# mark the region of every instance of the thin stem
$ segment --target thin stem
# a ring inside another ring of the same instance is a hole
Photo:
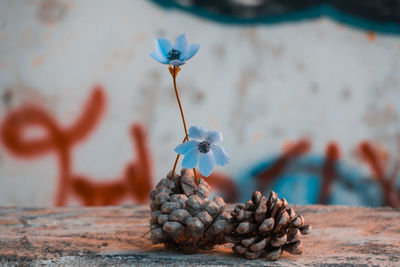
[[[178,154],[174,163],[173,169],[171,175],[171,180],[173,180],[176,168],[180,155],[181,154]],[[185,137],[182,142],[183,144],[186,140],[187,142],[188,136],[185,136]]]
[[[185,132],[186,136],[188,136],[188,133],[185,119],[183,110],[180,99],[179,94],[177,89],[176,80],[177,72],[177,68],[175,65],[173,68],[173,80],[174,88],[176,96],[180,111],[182,119]],[[186,137],[185,138],[186,140]]]
[[[188,133],[185,119],[183,110],[180,99],[176,83],[176,77],[178,73],[180,70],[180,68],[176,66],[174,66],[171,71],[171,66],[170,68],[170,72],[173,78],[174,89],[179,107],[182,119],[185,132],[185,138],[183,142],[189,140],[188,135]],[[178,155],[174,165],[173,173],[172,174],[171,179],[173,179],[176,166],[178,159],[179,159],[179,155]],[[194,176],[195,174],[196,183],[199,184],[199,181],[196,170],[197,169],[193,168]]]

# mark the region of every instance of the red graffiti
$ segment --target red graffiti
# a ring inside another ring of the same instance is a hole
[[[400,207],[400,192],[396,192],[396,179],[400,169],[400,162],[397,162],[394,169],[392,173],[389,172],[387,166],[388,165],[387,158],[387,152],[381,148],[375,145],[368,141],[362,141],[358,147],[359,153],[365,163],[368,165],[373,176],[382,188],[384,199],[385,197],[385,205],[393,207]]]
[[[311,147],[311,142],[307,139],[302,139],[292,144],[290,144],[286,147],[284,152],[280,155],[272,166],[258,174],[258,180],[260,183],[260,187],[263,192],[268,188],[269,184],[281,174],[283,173],[290,162],[294,159],[308,153]]]
[[[264,191],[269,187],[270,183],[279,177],[279,175],[283,174],[291,162],[308,153],[311,148],[311,142],[307,139],[299,139],[297,142],[286,144],[282,153],[269,168],[265,169],[257,175],[261,190]],[[336,164],[340,157],[340,149],[337,143],[333,142],[327,143],[325,154],[325,161],[321,169],[321,175],[322,185],[320,189],[319,200],[317,201],[321,204],[328,204],[328,199],[332,189],[332,183],[337,176],[336,168]]]
[[[89,98],[75,122],[68,126],[60,125],[54,117],[41,107],[30,105],[25,105],[8,113],[1,124],[0,135],[1,140],[7,150],[16,157],[27,158],[33,158],[51,153],[55,154],[58,162],[59,176],[55,200],[55,206],[65,206],[72,197],[76,198],[84,205],[117,205],[128,199],[142,203],[149,201],[149,193],[153,184],[153,169],[150,150],[145,129],[139,124],[133,124],[130,130],[133,149],[136,153],[136,158],[127,164],[123,172],[114,178],[101,182],[87,176],[74,173],[72,157],[73,149],[90,135],[98,125],[105,110],[106,102],[103,87],[95,86]],[[396,164],[393,170],[389,170],[388,155],[384,150],[368,141],[362,141],[358,147],[359,153],[364,161],[370,168],[372,175],[382,188],[386,206],[400,207],[400,193],[396,188],[396,179],[400,170],[400,161]],[[310,141],[306,139],[301,139],[296,142],[289,144],[271,166],[260,172],[257,176],[259,184],[259,190],[265,191],[273,180],[277,179],[283,173],[292,161],[308,153],[311,147]],[[341,155],[340,148],[336,142],[331,142],[326,145],[325,156],[325,161],[320,169],[322,182],[318,202],[322,204],[328,204],[333,182],[338,176],[336,168]],[[239,197],[239,192],[233,180],[229,177],[220,173],[215,173],[206,179],[213,189],[221,194],[227,202],[236,202]],[[29,137],[26,133],[33,129],[41,129],[44,134],[39,137]]]
[[[332,189],[332,184],[337,176],[336,168],[336,164],[340,158],[340,154],[341,154],[339,145],[335,142],[331,142],[326,146],[325,153],[325,160],[324,164],[322,168],[322,183],[320,191],[319,199],[319,203],[324,205],[328,204],[328,198]]]
[[[105,108],[105,98],[102,86],[96,86],[78,119],[70,127],[61,127],[47,111],[40,107],[29,105],[24,106],[7,114],[1,126],[1,138],[4,145],[12,154],[18,157],[30,158],[53,152],[57,155],[59,170],[59,180],[55,202],[56,206],[66,206],[69,195],[75,195],[84,205],[108,205],[120,203],[125,198],[130,196],[139,202],[146,202],[152,185],[152,164],[145,131],[140,125],[134,125],[131,130],[132,137],[137,155],[137,159],[128,165],[122,177],[108,182],[96,182],[83,176],[72,174],[71,154],[74,146],[89,136],[99,122]],[[24,134],[31,127],[41,128],[46,133],[44,137],[27,139]]]
[[[382,190],[385,201],[384,205],[397,208],[400,207],[400,193],[396,187],[396,180],[400,171],[400,161],[396,162],[394,167],[390,172],[388,169],[388,154],[385,150],[378,146],[374,145],[369,141],[364,141],[359,144],[358,148],[359,154],[363,160],[369,167],[372,175],[379,184]],[[276,160],[272,165],[261,172],[257,176],[259,184],[259,188],[263,191],[267,189],[271,182],[278,178],[280,174],[284,173],[291,161],[307,153],[310,149],[311,145],[309,141],[305,139],[300,140],[288,146],[285,150]],[[326,145],[325,154],[325,161],[322,166],[321,171],[321,178],[322,182],[319,194],[318,204],[328,204],[333,182],[338,178],[337,165],[341,155],[340,148],[338,144],[332,141]]]

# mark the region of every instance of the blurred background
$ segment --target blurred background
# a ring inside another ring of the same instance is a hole
[[[229,166],[217,168],[207,180],[217,194],[232,202],[247,200],[253,190],[273,190],[293,204],[332,204],[400,207],[400,1],[283,0],[134,0],[101,1],[43,0],[0,0],[0,205],[38,206],[95,205],[111,205],[148,202],[150,189],[172,169],[176,154],[172,149],[183,140],[184,134],[168,68],[149,57],[156,37],[164,37],[173,41],[180,33],[186,33],[190,42],[200,43],[200,51],[182,69],[177,80],[188,125],[200,125],[221,130],[224,135],[224,146],[232,157]]]

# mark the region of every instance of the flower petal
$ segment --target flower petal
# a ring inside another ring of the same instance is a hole
[[[191,150],[196,149],[198,145],[200,142],[196,140],[190,140],[188,141],[183,143],[179,145],[175,148],[175,152],[179,154],[185,154],[191,151]]]
[[[157,53],[159,53],[159,55],[165,57],[163,58],[168,58],[168,52],[172,49],[172,45],[170,41],[166,39],[162,38],[157,38],[155,42],[155,48]]]
[[[205,139],[207,132],[208,131],[204,128],[200,126],[193,126],[189,128],[188,134],[189,138],[191,138],[203,140]]]
[[[182,56],[182,54],[184,54],[188,46],[188,42],[186,34],[180,34],[182,35],[178,36],[175,42],[175,46],[174,47],[175,49],[180,51]]]
[[[206,177],[210,175],[214,168],[214,158],[213,153],[202,153],[200,158],[199,167],[200,172]]]
[[[218,143],[222,142],[223,141],[223,137],[221,132],[217,130],[211,130],[207,132],[207,135],[205,139],[209,144]]]
[[[152,51],[150,56],[157,61],[164,64],[168,64],[169,63],[168,59],[165,58],[161,56],[157,53],[156,53],[153,51]]]
[[[211,145],[211,151],[212,151],[214,155],[215,163],[220,166],[223,166],[229,163],[230,158],[229,156],[224,149],[224,148],[218,145]]]
[[[182,55],[183,60],[187,61],[188,60],[194,56],[197,52],[199,49],[199,45],[197,44],[191,44],[186,50],[184,54],[185,55]]]
[[[184,159],[182,161],[182,167],[185,168],[191,169],[195,167],[197,164],[200,158],[201,154],[198,149],[194,149],[184,155]]]
[[[168,62],[170,63],[168,64],[170,64],[174,66],[180,66],[186,63],[184,61],[176,60],[172,60]]]

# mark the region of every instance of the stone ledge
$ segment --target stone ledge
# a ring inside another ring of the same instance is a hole
[[[131,205],[129,206],[86,208],[80,207],[54,208],[32,208],[0,207],[0,265],[20,263],[24,264],[91,265],[107,264],[112,265],[124,264],[137,265],[176,265],[261,266],[314,265],[329,264],[340,266],[346,265],[400,265],[400,210],[388,208],[369,208],[334,206],[295,206],[296,212],[303,215],[313,227],[312,234],[302,237],[304,251],[302,255],[296,256],[284,252],[277,262],[258,260],[251,261],[234,255],[229,244],[193,255],[187,255],[176,252],[166,251],[162,245],[152,245],[148,235],[150,210],[147,205]],[[227,210],[231,210],[234,205],[228,205]]]

